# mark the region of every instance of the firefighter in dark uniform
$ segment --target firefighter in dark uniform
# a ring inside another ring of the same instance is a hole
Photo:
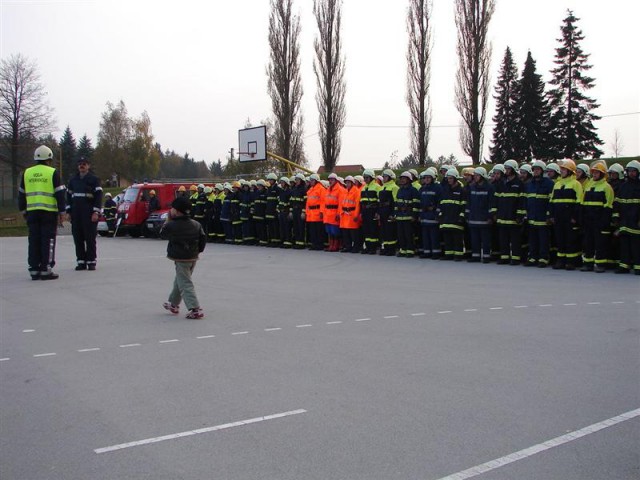
[[[396,221],[397,231],[397,239],[398,251],[397,256],[410,258],[415,256],[416,252],[416,248],[414,234],[414,227],[417,222],[418,212],[419,214],[420,197],[418,191],[413,185],[413,176],[411,172],[405,171],[400,176],[400,187],[397,192],[396,198],[394,204],[394,216]]]
[[[291,199],[290,179],[284,176],[280,178],[280,189],[279,191],[277,208],[280,233],[279,237],[282,242],[280,246],[282,248],[291,248],[292,244],[291,240],[292,220],[292,215],[290,211],[290,197]]]
[[[380,255],[387,256],[392,256],[396,254],[397,238],[397,229],[395,223],[395,219],[393,216],[394,204],[399,187],[395,182],[396,174],[390,169],[383,170],[383,183],[378,193],[379,205],[378,212],[378,216],[380,224],[381,246]]]
[[[259,179],[256,184],[256,188],[255,197],[253,203],[253,209],[252,214],[255,226],[258,245],[263,246],[267,246],[268,244],[267,230],[265,216],[266,207],[268,194],[266,181],[263,179]]]
[[[598,160],[590,169],[591,180],[585,183],[582,200],[580,224],[583,230],[583,262],[582,271],[594,271],[598,273],[604,273],[610,257],[609,252],[610,246],[613,205],[615,195],[613,189],[606,180],[607,165],[603,160]]]
[[[521,241],[522,226],[526,212],[524,200],[524,187],[517,174],[519,169],[516,160],[508,160],[504,163],[505,173],[505,179],[496,189],[496,220],[498,227],[500,250],[500,257],[499,264],[519,265],[521,261],[522,246]]]
[[[273,173],[269,173],[266,178],[268,183],[267,192],[265,212],[265,222],[268,240],[270,247],[276,247],[280,245],[280,229],[277,208],[279,197],[279,188],[277,184],[277,176]]]
[[[29,270],[32,280],[52,280],[60,277],[51,270],[55,264],[55,245],[57,229],[57,225],[63,221],[65,208],[65,187],[61,183],[57,170],[50,166],[54,155],[51,149],[45,146],[39,146],[34,153],[34,159],[38,164],[25,170],[18,192],[19,209],[25,217],[29,231],[28,244],[28,258]]]
[[[548,220],[548,210],[550,198],[554,187],[554,182],[543,174],[546,168],[545,163],[539,160],[534,160],[532,164],[533,177],[530,182],[525,185],[525,195],[526,217],[529,251],[526,266],[537,266],[539,268],[546,268],[550,261],[550,234],[551,230]]]
[[[421,173],[420,177],[423,183],[419,191],[420,199],[420,210],[419,219],[422,231],[422,251],[419,258],[424,258],[439,259],[441,252],[438,217],[439,213],[439,204],[441,200],[442,192],[441,185],[436,181],[437,177],[437,172],[434,167],[430,167]]]
[[[306,243],[305,234],[305,218],[303,214],[305,210],[306,202],[306,189],[305,178],[303,174],[299,173],[294,176],[294,184],[291,189],[290,203],[291,207],[293,226],[293,248],[298,249],[304,249]]]
[[[561,177],[554,185],[549,205],[549,219],[554,228],[557,251],[557,260],[553,267],[555,269],[575,270],[577,264],[580,259],[581,253],[579,242],[579,234],[580,206],[583,194],[582,186],[575,178],[576,166],[574,161],[566,158],[560,165]]]
[[[364,247],[362,254],[376,254],[380,243],[380,231],[377,218],[379,206],[379,200],[378,193],[382,187],[375,182],[375,174],[373,170],[368,169],[363,172],[363,176],[365,183],[361,191],[361,200],[362,229],[364,240]]]
[[[627,164],[627,180],[620,188],[614,202],[614,220],[618,228],[616,232],[620,240],[620,261],[615,273],[627,273],[632,269],[635,275],[640,275],[640,162],[633,160]]]
[[[116,225],[117,205],[115,201],[112,198],[112,194],[108,192],[105,195],[105,202],[103,208],[103,213],[108,229],[108,234],[112,236],[114,235]]]
[[[96,246],[97,226],[102,203],[102,189],[99,178],[90,172],[90,164],[84,157],[80,157],[77,162],[78,172],[69,181],[67,188],[67,211],[72,223],[72,232],[75,245],[77,261],[76,270],[95,270],[97,257]]]

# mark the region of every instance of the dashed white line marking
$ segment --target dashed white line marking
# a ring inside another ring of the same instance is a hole
[[[241,331],[239,332],[234,332],[230,334],[232,335],[242,335],[250,333],[247,331]]]
[[[326,322],[327,325],[331,325],[344,323],[341,321],[332,321],[330,322]]]
[[[491,307],[488,309],[493,310],[501,310],[504,308],[502,307]]]
[[[119,347],[121,348],[125,348],[141,346],[141,344],[139,343],[131,343],[133,344],[128,344],[120,345]]]
[[[296,325],[296,328],[303,328],[312,327],[312,325],[310,324],[304,324],[302,325]]]
[[[412,313],[411,316],[423,316],[427,314],[423,312],[418,312],[420,313]]]
[[[577,306],[577,304],[575,303],[567,303],[563,304],[563,306]]]
[[[33,329],[25,329],[21,332],[26,333],[31,333],[36,331]]]
[[[278,327],[274,328],[265,328],[264,330],[268,332],[277,331],[282,330],[282,328]]]
[[[6,358],[0,358],[0,362],[7,361],[11,359],[8,357],[4,357]]]
[[[372,319],[370,318],[359,318],[361,319],[357,319],[354,321],[359,322],[369,321]]]
[[[602,303],[600,302],[588,302],[588,305],[599,305]]]
[[[541,307],[551,307],[554,305],[550,304],[541,304],[537,306]]]
[[[54,353],[44,353],[42,354],[34,354],[33,357],[41,357],[54,356],[58,354]]]
[[[463,480],[474,477],[536,454],[564,444],[611,426],[634,418],[640,416],[640,408],[620,415],[569,433],[538,444],[533,446],[471,468],[439,479],[440,480]]]
[[[94,348],[88,348],[82,349],[76,350],[81,353],[86,352],[98,351],[101,349],[96,347]]]
[[[475,312],[479,310],[477,309],[466,309],[463,311],[468,312]]]
[[[204,339],[213,338],[216,336],[214,335],[203,335],[205,336],[201,336],[195,337],[198,339]]]
[[[163,340],[159,341],[160,344],[171,343],[179,342],[181,340],[177,339],[171,339],[167,340]]]
[[[447,310],[445,311],[439,311],[436,313],[441,314],[445,314],[452,313],[452,311]]]
[[[222,430],[245,425],[276,419],[299,414],[306,413],[307,410],[299,409],[296,410],[238,421],[215,426],[197,429],[163,436],[150,438],[96,449],[93,451],[97,454],[105,453],[133,447],[170,440],[199,434]]]
[[[514,308],[528,308],[528,306],[526,305],[516,305],[518,306],[514,306]]]
[[[390,316],[385,316],[382,318],[386,319],[390,319],[399,318],[399,316],[397,315],[388,315]]]
[[[623,304],[626,302],[622,301],[614,301],[610,303],[614,304]]]

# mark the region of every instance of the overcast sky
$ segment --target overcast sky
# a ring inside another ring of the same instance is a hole
[[[269,0],[188,0],[174,1],[112,0],[74,1],[0,0],[0,57],[20,53],[36,61],[57,119],[57,138],[68,124],[77,139],[86,133],[96,144],[100,118],[107,102],[124,101],[132,117],[148,111],[156,141],[166,148],[209,162],[224,158],[230,148],[238,148],[237,132],[249,117],[254,126],[271,115],[265,71],[269,55],[267,39]],[[640,70],[637,22],[640,17],[640,3],[635,0],[499,0],[490,28],[493,51],[492,86],[496,79],[505,48],[510,46],[520,73],[530,49],[540,74],[548,82],[562,22],[568,8],[573,9],[585,36],[582,48],[589,54],[596,86],[587,93],[602,105],[596,112],[604,118],[596,123],[606,156],[612,154],[611,144],[617,129],[626,155],[640,154]],[[338,163],[381,167],[395,150],[400,159],[410,153],[408,129],[409,115],[405,100],[407,35],[405,27],[407,0],[343,0],[343,39],[346,58],[347,126],[342,133],[342,152]],[[432,130],[429,154],[434,158],[452,153],[465,162],[458,140],[459,116],[453,102],[456,65],[453,0],[433,0]],[[316,31],[311,0],[294,0],[294,7],[302,19],[301,50],[304,93],[305,150],[313,168],[321,164],[315,100],[316,85],[312,67]],[[493,129],[486,127],[484,149],[486,157]],[[491,101],[487,117],[490,124],[495,109]]]

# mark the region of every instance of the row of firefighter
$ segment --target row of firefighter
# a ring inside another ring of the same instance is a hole
[[[483,167],[458,169],[444,165],[439,172],[432,166],[421,173],[409,169],[398,176],[389,168],[377,177],[372,169],[344,179],[333,173],[324,181],[317,174],[278,178],[274,173],[264,179],[194,187],[195,191],[185,191],[192,201],[192,217],[200,222],[211,241],[277,247],[438,259],[533,266],[560,269],[603,272],[612,267],[618,273],[634,272],[640,276],[640,161],[630,161],[625,170],[617,163],[608,168],[604,161],[577,165],[572,159],[547,164],[538,160],[521,165],[512,159],[494,166],[489,172]]]

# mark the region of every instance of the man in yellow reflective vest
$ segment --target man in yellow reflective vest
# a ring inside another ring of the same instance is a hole
[[[53,280],[60,277],[51,270],[55,264],[55,247],[57,228],[58,223],[62,224],[65,210],[65,186],[61,183],[59,174],[55,168],[51,167],[53,153],[51,149],[43,145],[37,148],[34,153],[34,158],[36,165],[25,170],[18,192],[19,208],[26,219],[29,231],[28,264],[32,280]]]

